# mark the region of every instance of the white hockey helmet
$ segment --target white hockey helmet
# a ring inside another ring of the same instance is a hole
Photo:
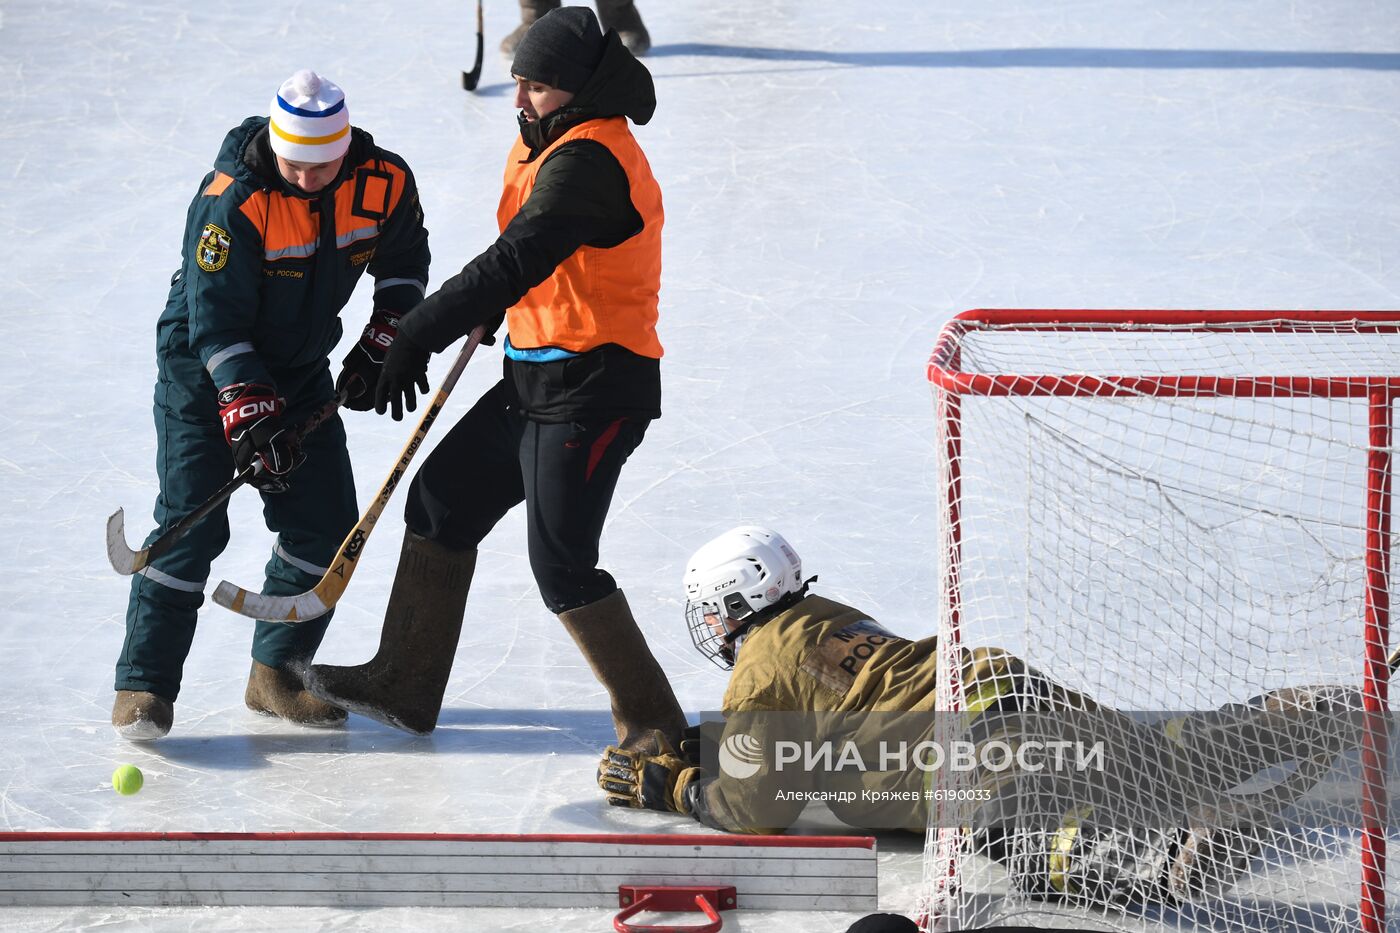
[[[733,668],[737,644],[752,624],[754,615],[803,590],[801,560],[797,553],[780,534],[764,527],[748,525],[732,529],[705,544],[689,560],[683,579],[687,597],[686,616],[692,640],[700,652],[724,669]]]

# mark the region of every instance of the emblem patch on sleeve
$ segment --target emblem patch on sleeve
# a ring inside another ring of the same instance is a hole
[[[231,244],[231,237],[225,230],[211,223],[205,225],[200,235],[196,251],[196,261],[199,268],[207,272],[215,272],[221,270],[226,264]]]

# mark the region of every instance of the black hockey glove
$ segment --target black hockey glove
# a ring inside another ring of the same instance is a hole
[[[237,383],[221,389],[218,396],[221,422],[239,473],[257,460],[257,467],[251,483],[263,492],[274,493],[285,491],[288,485],[284,477],[305,460],[296,431],[282,423],[284,403],[270,386],[262,384]]]
[[[412,412],[416,409],[415,385],[419,392],[426,394],[429,390],[427,367],[431,352],[417,345],[406,334],[399,334],[390,345],[384,359],[374,396],[374,408],[379,415],[391,408],[393,421],[402,420],[404,410]]]
[[[374,407],[376,388],[387,350],[397,335],[400,314],[387,309],[375,308],[359,340],[343,361],[343,368],[336,382],[336,391],[348,390],[346,408],[357,411],[368,411]]]
[[[691,810],[685,794],[686,787],[703,773],[699,768],[692,767],[678,755],[659,731],[653,731],[650,747],[633,749],[608,746],[598,767],[598,783],[605,793],[609,805],[690,814]]]

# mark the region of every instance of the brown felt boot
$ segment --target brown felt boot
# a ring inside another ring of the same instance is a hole
[[[305,677],[306,690],[325,701],[414,734],[427,735],[435,728],[458,644],[468,592],[477,556],[477,550],[452,550],[407,530],[382,629],[380,647],[372,660],[357,666],[311,665]]]
[[[336,727],[344,724],[347,717],[346,710],[325,702],[307,692],[300,676],[287,667],[275,668],[254,660],[245,693],[245,704],[250,710],[301,725],[317,727]]]
[[[533,23],[551,10],[559,8],[561,0],[520,0],[521,14],[521,23],[509,34],[502,41],[500,47],[503,54],[513,55],[520,41]]]
[[[143,691],[117,690],[112,711],[112,724],[117,733],[124,738],[135,741],[148,741],[158,739],[167,735],[173,725],[173,703],[152,693]]]
[[[643,57],[652,46],[649,34],[632,0],[597,0],[598,16],[602,30],[615,29],[624,46],[636,57]]]
[[[607,690],[611,699],[611,709],[620,748],[633,748],[646,743],[652,730],[659,730],[675,749],[680,747],[687,723],[664,672],[653,655],[635,621],[622,590],[618,590],[595,602],[560,614],[559,618],[585,657],[598,680]]]

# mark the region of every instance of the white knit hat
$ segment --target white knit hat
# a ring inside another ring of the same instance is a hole
[[[274,152],[291,161],[307,163],[327,163],[341,157],[348,150],[350,141],[350,123],[343,92],[336,84],[307,68],[295,73],[282,84],[270,106],[270,143]]]

